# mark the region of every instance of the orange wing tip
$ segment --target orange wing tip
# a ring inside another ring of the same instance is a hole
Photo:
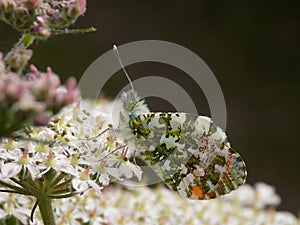
[[[192,191],[193,195],[194,195],[202,199],[204,197],[204,193],[203,189],[199,186],[194,186]]]

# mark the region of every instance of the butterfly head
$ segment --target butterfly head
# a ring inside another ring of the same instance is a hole
[[[121,99],[123,104],[123,109],[120,113],[118,131],[122,138],[127,144],[127,146],[135,147],[135,141],[136,139],[130,126],[131,121],[133,120],[140,115],[150,112],[147,106],[144,102],[144,99],[140,98],[137,94],[133,89],[130,90],[122,93]]]
[[[150,112],[147,106],[144,101],[144,99],[139,97],[137,93],[133,90],[129,90],[129,91],[123,93],[121,98],[123,103],[123,107],[125,112],[128,112],[130,119],[132,119],[139,115]]]

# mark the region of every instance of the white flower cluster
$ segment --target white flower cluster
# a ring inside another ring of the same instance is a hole
[[[279,196],[274,192],[274,188],[264,183],[258,183],[253,187],[247,184],[243,185],[239,189],[224,197],[217,199],[206,201],[197,201],[180,198],[177,194],[162,186],[154,189],[146,187],[141,187],[133,189],[129,189],[119,186],[114,186],[104,189],[100,197],[94,190],[87,191],[84,195],[62,200],[56,200],[54,206],[58,224],[69,224],[76,225],[87,224],[94,225],[98,224],[139,225],[143,224],[152,225],[158,225],[162,224],[167,225],[187,224],[196,225],[202,224],[213,225],[225,224],[232,225],[237,225],[241,224],[246,225],[300,225],[300,220],[291,213],[276,211],[275,207],[279,202]],[[36,213],[33,224],[38,225],[42,225],[39,218],[39,213]]]
[[[39,189],[36,185],[46,179],[44,176],[54,176],[49,187],[49,197],[54,198],[58,198],[69,193],[80,193],[90,188],[94,188],[99,194],[103,187],[114,181],[135,176],[140,180],[142,172],[139,166],[128,160],[129,155],[123,143],[118,140],[113,130],[109,124],[109,113],[111,105],[107,104],[96,105],[83,101],[75,105],[66,107],[62,112],[51,121],[47,128],[40,127],[25,131],[29,137],[28,141],[22,140],[17,142],[11,139],[3,140],[0,145],[0,185],[5,186],[7,190],[12,190],[10,185],[17,185],[12,189],[18,193],[35,196],[35,188]],[[29,187],[29,194],[25,191]]]

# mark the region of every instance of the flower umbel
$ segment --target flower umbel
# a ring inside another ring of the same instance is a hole
[[[0,157],[1,165],[0,184],[7,188],[1,191],[12,192],[32,196],[38,199],[45,198],[52,199],[73,197],[80,193],[84,193],[91,188],[97,192],[100,197],[102,188],[118,180],[128,179],[134,176],[141,178],[141,169],[127,158],[131,156],[127,152],[125,161],[125,150],[118,146],[122,146],[122,142],[115,137],[109,125],[110,121],[107,120],[107,113],[103,111],[103,107],[99,103],[93,110],[94,104],[84,101],[66,107],[62,112],[52,119],[47,127],[33,128],[25,132],[29,138],[40,139],[43,143],[21,140],[17,142],[9,138],[0,145]],[[116,151],[116,146],[120,148],[120,151]],[[105,106],[109,111],[111,106]],[[98,121],[103,121],[100,126]],[[92,137],[97,135],[97,139]],[[50,142],[47,145],[45,141]]]

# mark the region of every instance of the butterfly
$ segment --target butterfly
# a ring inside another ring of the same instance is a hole
[[[140,152],[140,157],[162,180],[170,189],[176,192],[183,198],[205,200],[216,198],[226,194],[236,189],[246,181],[247,172],[245,164],[240,155],[231,148],[226,135],[222,129],[214,124],[210,118],[205,116],[200,116],[182,112],[151,112],[143,99],[135,92],[131,81],[123,65],[117,48],[114,45],[114,51],[122,68],[131,84],[131,90],[124,92],[121,98],[123,105],[123,109],[120,113],[120,118],[119,125],[120,135],[127,145],[136,149]]]

